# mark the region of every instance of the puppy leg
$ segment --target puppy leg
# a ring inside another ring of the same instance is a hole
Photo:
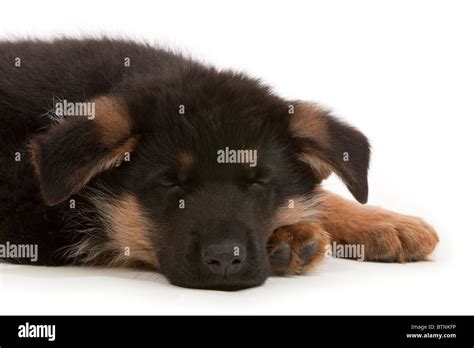
[[[272,274],[277,276],[298,274],[302,274],[312,268],[322,260],[324,256],[326,246],[330,241],[330,235],[318,224],[314,223],[302,223],[278,228],[273,234],[268,242],[268,251]]]
[[[324,228],[331,236],[332,240],[338,244],[357,244],[364,245],[364,260],[369,261],[400,262],[406,262],[424,260],[432,253],[438,241],[438,237],[434,229],[420,218],[404,215],[371,206],[362,205],[345,199],[329,192],[324,192],[321,207],[320,220]]]

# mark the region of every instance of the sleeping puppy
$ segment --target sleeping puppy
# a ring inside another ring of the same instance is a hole
[[[232,71],[220,71],[171,52],[141,44],[115,40],[80,40],[63,39],[50,42],[38,41],[0,42],[0,179],[0,245],[38,245],[37,264],[54,266],[70,264],[146,268],[161,272],[174,284],[184,287],[233,290],[262,285],[268,276],[302,274],[313,268],[327,253],[328,245],[363,246],[363,259],[369,261],[402,262],[423,260],[432,252],[438,241],[435,231],[420,219],[365,205],[368,195],[367,175],[370,153],[368,140],[361,132],[331,115],[329,111],[311,102],[281,99],[260,81]],[[332,172],[341,178],[358,203],[344,199],[322,189],[320,185]],[[31,263],[28,259],[4,257],[8,262]]]

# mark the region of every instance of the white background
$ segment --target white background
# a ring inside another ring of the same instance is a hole
[[[60,35],[83,36],[104,33],[155,42],[182,50],[219,67],[235,68],[263,78],[282,96],[321,102],[367,134],[373,146],[369,203],[408,214],[421,216],[435,226],[441,239],[432,261],[409,264],[381,264],[329,259],[311,275],[292,278],[271,278],[261,287],[233,293],[191,290],[174,287],[158,274],[131,271],[76,268],[52,268],[0,265],[0,314],[9,314],[390,314],[474,314],[472,273],[474,232],[472,226],[473,169],[474,63],[474,5],[468,1],[314,1],[246,1],[95,1],[83,0],[75,3],[60,1],[8,1],[0,4],[0,38],[33,36],[43,38]],[[326,186],[348,197],[348,192],[336,178],[330,178]]]

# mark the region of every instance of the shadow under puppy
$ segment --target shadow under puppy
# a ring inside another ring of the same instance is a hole
[[[321,261],[329,244],[364,245],[364,260],[404,262],[424,259],[435,249],[438,239],[433,229],[420,219],[365,205],[368,194],[367,176],[370,154],[369,143],[363,134],[314,103],[281,99],[260,81],[232,71],[220,71],[171,52],[132,42],[113,40],[79,40],[63,39],[50,42],[36,41],[1,42],[0,49],[1,182],[0,243],[37,244],[40,250],[36,264],[49,265],[73,264],[151,268],[161,272],[174,284],[185,287],[232,290],[261,285],[269,275],[303,274]],[[340,176],[359,204],[322,190],[319,184],[333,172]],[[30,263],[27,259],[10,257],[9,262]],[[20,154],[24,160],[14,161],[15,154]]]

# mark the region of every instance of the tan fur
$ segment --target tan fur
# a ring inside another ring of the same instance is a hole
[[[324,179],[328,178],[333,171],[333,168],[323,160],[321,155],[314,149],[309,147],[305,147],[299,157],[300,160],[308,164],[311,168],[317,175],[320,180],[324,180]]]
[[[363,205],[348,200],[329,192],[325,192],[322,196],[320,207],[321,211],[320,221],[325,230],[329,232],[336,243],[345,244],[363,244],[365,248],[365,260],[382,261],[392,260],[399,262],[413,261],[425,259],[434,249],[438,241],[438,237],[434,229],[420,218],[399,214],[376,207]]]
[[[279,227],[303,223],[313,223],[318,221],[318,208],[320,201],[319,195],[314,195],[306,198],[298,197],[292,197],[279,208],[273,220],[272,231]]]
[[[297,102],[295,109],[295,113],[290,120],[290,130],[294,136],[303,138],[312,139],[326,148],[331,148],[331,140],[328,131],[326,121],[326,116],[328,112],[316,104],[308,102]],[[327,161],[315,148],[307,146],[303,148],[303,152],[299,154],[299,159],[304,162],[307,163],[316,174],[320,180],[326,179],[335,170]]]
[[[64,255],[74,259],[77,263],[89,265],[123,267],[141,267],[157,269],[159,265],[156,255],[156,248],[152,241],[152,235],[156,235],[158,228],[147,215],[136,198],[130,194],[125,194],[119,197],[112,197],[99,191],[92,191],[89,197],[99,215],[99,221],[91,221],[92,229],[82,230],[73,224],[70,229],[79,231],[83,236],[81,240],[75,244],[70,246],[65,250]],[[105,226],[105,231],[95,231],[99,222]],[[101,235],[105,232],[108,241],[97,240],[97,236]],[[84,216],[78,212],[78,217],[83,221]]]
[[[151,241],[150,234],[153,229],[152,224],[143,211],[135,197],[129,194],[124,196],[117,200],[113,200],[107,203],[103,202],[103,206],[100,209],[106,217],[108,224],[108,234],[111,239],[111,247],[122,252],[122,257],[115,261],[122,266],[126,266],[136,261],[141,261],[158,268],[158,262],[155,255],[155,249]],[[130,252],[130,256],[125,256],[125,248],[129,248]]]
[[[178,160],[181,166],[185,169],[189,168],[193,163],[194,161],[193,156],[186,152],[181,152],[178,157]]]
[[[298,102],[295,107],[295,112],[290,121],[290,131],[296,136],[305,138],[314,139],[326,147],[330,147],[330,138],[328,134],[325,118],[327,111],[316,104],[308,102]]]
[[[130,135],[132,128],[132,121],[124,104],[119,99],[112,97],[100,97],[93,100],[95,104],[95,112],[96,114],[94,120],[99,128],[99,132],[101,136],[100,140],[105,145],[112,145],[124,139]]]
[[[37,141],[31,140],[29,142],[28,140],[26,147],[28,152],[30,156],[31,164],[32,162],[35,173],[39,176],[41,175],[41,170],[40,170],[38,154],[39,153]]]

